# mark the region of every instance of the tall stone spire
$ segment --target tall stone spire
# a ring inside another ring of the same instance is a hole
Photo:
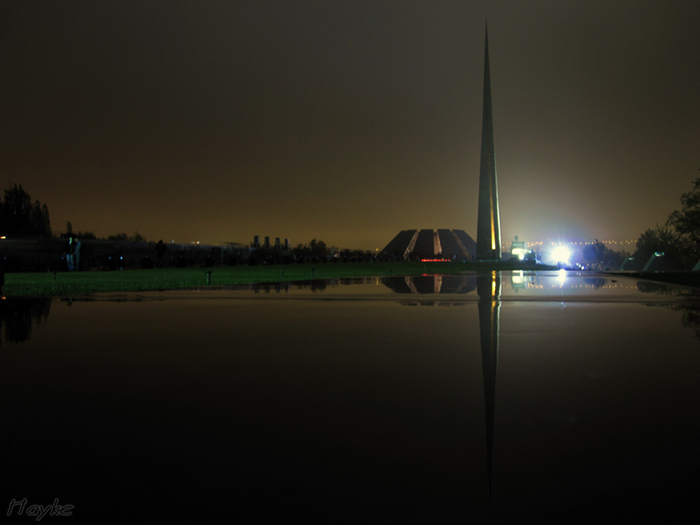
[[[488,33],[486,27],[484,78],[483,111],[479,196],[477,235],[477,249],[476,256],[477,260],[496,261],[501,259],[501,242],[499,205],[494,146],[492,114],[488,47]]]

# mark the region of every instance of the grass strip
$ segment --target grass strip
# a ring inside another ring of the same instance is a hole
[[[315,279],[328,279],[377,276],[435,274],[454,274],[477,270],[481,271],[517,269],[514,265],[479,263],[423,262],[379,262],[375,263],[331,263],[258,266],[234,266],[228,267],[194,268],[130,269],[125,270],[45,273],[6,273],[2,294],[9,296],[69,296],[105,292],[116,292],[195,288],[214,288],[231,285],[295,281]],[[535,269],[546,270],[551,268],[540,266]],[[206,272],[211,272],[208,280]]]

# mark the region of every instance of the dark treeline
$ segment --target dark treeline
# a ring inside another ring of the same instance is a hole
[[[136,232],[132,236],[125,233],[119,233],[110,235],[106,237],[100,238],[90,231],[73,231],[72,224],[69,220],[66,225],[66,232],[59,235],[62,237],[70,237],[72,236],[77,237],[83,240],[99,240],[116,241],[140,243],[147,242],[146,238]]]
[[[264,264],[289,264],[310,262],[314,263],[353,262],[370,262],[384,260],[368,251],[345,249],[340,249],[334,246],[328,246],[324,241],[313,239],[309,243],[299,244],[294,248],[287,250],[271,247],[256,247],[246,248],[238,251],[239,255],[235,258],[230,260],[230,264],[247,264],[251,265]]]
[[[301,245],[289,250],[241,245],[211,246],[207,245],[143,242],[135,242],[131,239],[123,240],[120,236],[119,240],[88,239],[81,242],[79,261],[76,270],[109,270],[165,268],[183,268],[196,267],[207,268],[225,266],[294,264],[299,263],[369,262],[383,259],[375,257],[369,252],[354,250],[319,249],[323,241]],[[32,272],[41,271],[60,272],[69,270],[67,255],[69,251],[68,239],[62,238],[14,240],[8,244],[0,244],[0,256],[4,270],[10,272]]]
[[[37,199],[33,204],[31,198],[21,185],[13,184],[10,188],[4,191],[4,195],[0,203],[0,236],[23,238],[46,238],[52,236],[49,213],[46,204],[41,204]]]
[[[618,269],[630,254],[623,251],[616,251],[609,248],[603,243],[596,239],[594,243],[586,246],[583,251],[583,259],[589,269],[598,270]]]

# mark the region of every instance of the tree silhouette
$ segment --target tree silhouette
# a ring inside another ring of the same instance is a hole
[[[664,253],[669,268],[686,268],[693,265],[691,251],[688,241],[667,226],[662,228],[657,225],[655,229],[649,229],[641,235],[636,244],[636,249],[634,256],[641,264],[645,264],[655,252]]]
[[[5,190],[4,197],[0,203],[0,235],[19,237],[51,237],[51,231],[48,207],[37,200],[32,204],[31,198],[21,185],[13,184],[9,189]]]
[[[682,208],[673,212],[669,217],[667,224],[673,227],[680,236],[684,237],[697,248],[700,244],[700,177],[694,181],[692,190],[683,194],[681,197]]]

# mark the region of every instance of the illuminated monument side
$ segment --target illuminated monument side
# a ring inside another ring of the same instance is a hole
[[[494,147],[489,65],[488,42],[488,34],[486,29],[485,52],[484,79],[483,110],[481,153],[477,234],[476,259],[484,261],[501,261],[501,239],[499,206]]]

